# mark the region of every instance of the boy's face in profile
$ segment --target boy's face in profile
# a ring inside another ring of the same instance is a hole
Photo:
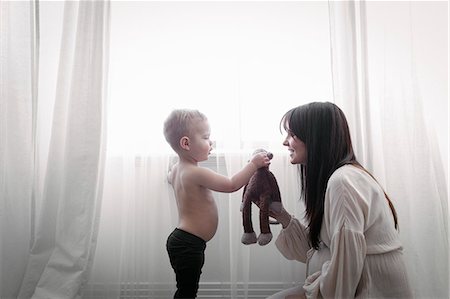
[[[199,119],[194,121],[192,125],[192,129],[191,133],[189,137],[189,154],[195,161],[199,162],[207,160],[212,148],[213,143],[210,139],[210,128],[209,123],[206,119],[202,120]]]

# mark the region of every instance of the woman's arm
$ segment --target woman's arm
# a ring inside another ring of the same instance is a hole
[[[273,211],[270,211],[270,216],[274,218],[281,223],[283,228],[280,232],[275,243],[278,249],[287,259],[292,260],[297,260],[301,262],[306,263],[307,257],[307,253],[311,248],[309,245],[307,228],[297,219],[289,214],[283,207],[281,212],[277,213]]]

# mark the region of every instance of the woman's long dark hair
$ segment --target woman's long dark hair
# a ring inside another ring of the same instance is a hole
[[[288,111],[281,120],[281,124],[285,129],[305,143],[307,151],[307,159],[306,164],[300,166],[301,191],[306,205],[306,216],[309,222],[309,237],[311,245],[315,250],[319,248],[320,240],[319,236],[323,218],[325,193],[328,181],[333,172],[340,167],[347,164],[355,165],[368,173],[373,177],[357,160],[354,153],[347,121],[344,114],[339,107],[332,103],[326,102],[314,102],[305,105],[299,106]],[[385,193],[386,198],[392,211],[396,229],[398,224],[396,210],[389,198]]]

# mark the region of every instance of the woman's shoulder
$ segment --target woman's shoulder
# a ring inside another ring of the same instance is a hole
[[[334,171],[330,177],[330,181],[332,179],[340,179],[355,176],[360,176],[365,174],[367,172],[362,169],[362,168],[355,165],[349,164],[345,164]]]
[[[367,171],[362,168],[355,165],[347,164],[340,167],[333,172],[329,179],[328,184],[328,188],[339,187],[352,187],[354,188],[358,186],[369,186],[376,182]]]
[[[328,203],[332,202],[336,205],[340,204],[344,204],[353,208],[359,207],[366,211],[371,204],[373,198],[377,198],[384,195],[380,187],[367,171],[366,173],[364,169],[354,165],[344,165],[336,170],[329,179],[327,186],[325,199]]]

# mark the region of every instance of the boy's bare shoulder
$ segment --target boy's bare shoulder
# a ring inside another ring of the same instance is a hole
[[[196,176],[201,176],[205,174],[209,174],[213,171],[211,169],[196,165],[188,164],[189,165],[184,164],[180,164],[178,167],[180,173],[183,173],[183,175]]]
[[[202,186],[209,180],[214,176],[214,172],[210,169],[205,167],[191,164],[180,164],[178,167],[178,172],[177,177],[185,183]]]

